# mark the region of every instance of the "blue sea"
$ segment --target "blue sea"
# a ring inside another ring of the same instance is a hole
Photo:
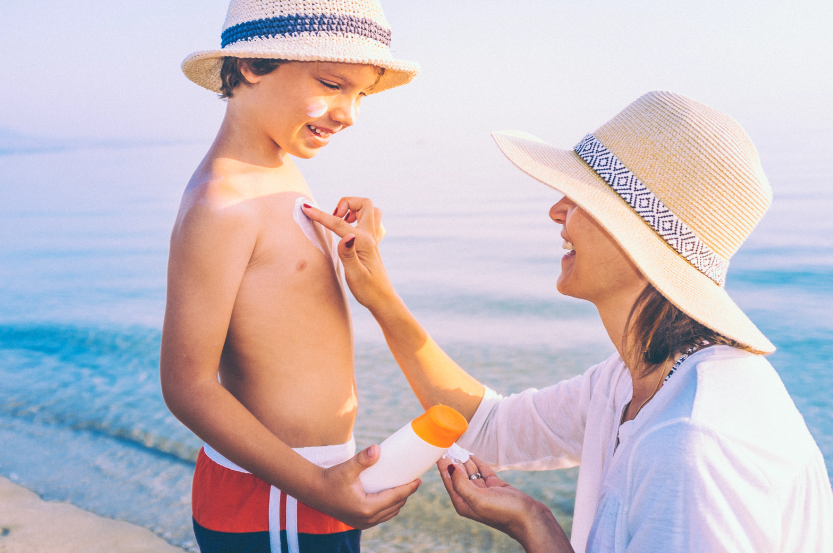
[[[0,474],[52,500],[66,500],[95,513],[144,526],[174,544],[196,551],[190,520],[190,478],[200,441],[168,413],[161,396],[158,369],[169,234],[183,187],[205,151],[206,143],[87,145],[0,150]],[[370,195],[383,210],[387,234],[381,250],[398,291],[433,336],[464,368],[501,393],[544,386],[579,373],[613,352],[593,306],[558,295],[555,286],[561,253],[559,230],[546,216],[559,194],[516,171],[484,136],[464,146],[418,142],[380,156],[349,142],[300,165],[320,205],[331,208],[341,195]],[[817,140],[774,136],[759,148],[776,197],[772,209],[732,261],[726,289],[779,348],[770,358],[823,452],[828,467],[833,467],[833,208],[831,134],[820,133]],[[398,518],[364,533],[368,551],[520,551],[516,544],[499,533],[456,516],[433,470]],[[355,433],[359,448],[379,441],[421,411],[366,310],[353,303],[360,405]],[[504,473],[507,480],[548,504],[566,528],[570,529],[577,470],[542,473]]]

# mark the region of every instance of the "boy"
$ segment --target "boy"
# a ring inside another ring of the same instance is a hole
[[[228,98],[227,113],[215,141],[186,188],[171,239],[167,301],[161,349],[161,388],[171,412],[207,443],[198,456],[192,496],[195,533],[202,553],[218,551],[359,551],[360,530],[394,517],[419,481],[375,495],[365,495],[357,476],[379,457],[376,445],[356,455],[352,431],[357,406],[350,317],[331,237],[304,215],[300,205],[312,202],[310,191],[290,157],[312,158],[338,132],[354,124],[362,96],[409,82],[418,72],[417,64],[393,60],[389,51],[390,31],[378,1],[232,0],[225,24],[221,50],[195,53],[184,60],[183,71],[193,81]]]

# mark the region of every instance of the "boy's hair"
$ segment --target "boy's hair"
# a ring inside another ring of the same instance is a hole
[[[289,60],[264,58],[248,58],[224,57],[221,71],[221,92],[220,97],[224,99],[232,97],[234,89],[241,84],[251,84],[241,72],[241,67],[244,63],[255,75],[262,76],[270,73]]]
[[[221,69],[221,91],[220,98],[225,99],[232,97],[234,89],[241,84],[251,84],[241,72],[241,67],[244,63],[254,74],[260,76],[271,73],[281,65],[286,63],[290,60],[265,58],[248,58],[224,57]],[[385,72],[385,68],[380,67],[376,67],[377,75],[377,84]]]

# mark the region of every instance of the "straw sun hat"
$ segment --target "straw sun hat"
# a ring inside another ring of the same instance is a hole
[[[643,95],[595,132],[588,135],[572,150],[558,149],[526,133],[515,131],[495,132],[493,136],[503,153],[524,172],[565,194],[604,227],[615,239],[651,283],[667,299],[698,322],[738,342],[768,354],[776,349],[731,299],[723,288],[730,259],[770,206],[772,194],[757,153],[748,135],[735,120],[717,110],[671,92],[653,92]]]
[[[299,61],[325,61],[374,65],[386,69],[377,84],[366,93],[374,93],[408,83],[419,73],[419,63],[394,59],[390,53],[391,30],[378,0],[232,0],[223,26],[220,49],[197,52],[187,57],[182,64],[182,70],[188,78],[197,84],[218,93],[222,89],[220,72],[224,57],[285,59]]]

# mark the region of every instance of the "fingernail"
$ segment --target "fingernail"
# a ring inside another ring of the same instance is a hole
[[[304,203],[303,206],[303,207],[308,209],[312,207],[308,204]]]
[[[338,210],[338,205],[333,212],[333,216],[335,216]]]
[[[346,248],[349,249],[353,247],[355,241],[355,237],[353,238],[352,238],[345,243]]]
[[[447,470],[450,478],[453,474],[455,470],[455,466],[452,464],[450,465],[449,465]]]

